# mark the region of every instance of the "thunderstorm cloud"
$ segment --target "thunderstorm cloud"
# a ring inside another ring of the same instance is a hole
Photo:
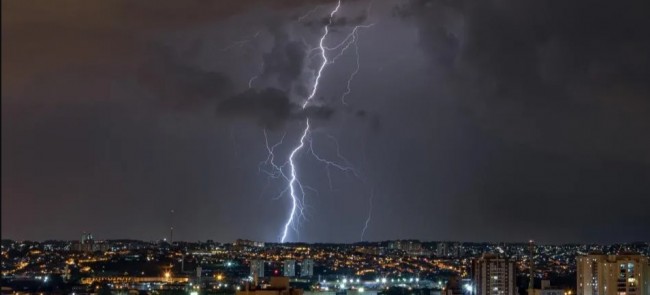
[[[81,232],[93,232],[97,238],[134,238],[155,241],[165,236],[173,222],[177,239],[229,241],[240,238],[277,242],[278,228],[286,219],[287,198],[276,198],[285,187],[257,169],[274,143],[279,165],[297,141],[306,117],[314,119],[308,143],[321,157],[351,163],[364,181],[315,160],[306,149],[296,156],[302,183],[309,188],[299,239],[309,242],[356,242],[364,225],[371,188],[374,193],[372,218],[364,236],[370,240],[413,238],[432,240],[575,242],[620,242],[650,237],[650,89],[650,2],[645,0],[613,1],[419,0],[343,1],[324,45],[333,46],[344,40],[355,24],[375,24],[358,32],[358,57],[353,45],[324,71],[318,91],[306,110],[301,106],[313,87],[315,70],[322,60],[316,48],[335,0],[234,1],[82,1],[2,0],[2,236],[17,239],[76,239]],[[358,64],[359,70],[353,81],[348,80]],[[350,86],[345,105],[340,97]]]

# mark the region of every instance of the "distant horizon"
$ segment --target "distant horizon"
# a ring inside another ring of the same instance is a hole
[[[239,240],[258,242],[266,244],[281,245],[319,245],[323,244],[340,245],[352,245],[368,243],[370,244],[383,243],[398,241],[416,241],[422,243],[457,243],[480,244],[528,244],[530,241],[486,241],[440,240],[405,239],[396,239],[369,241],[347,242],[276,242],[272,242],[249,239],[237,239],[226,242],[210,239],[193,241],[189,240],[175,240],[171,243],[205,243],[209,241],[222,244],[231,244]],[[650,241],[640,241],[615,242],[607,243],[575,242],[553,243],[541,243],[534,241],[535,245],[553,246],[572,245],[601,246],[621,245],[632,244],[650,244]],[[15,239],[2,237],[1,241],[28,242],[37,242],[41,243],[50,241],[55,242],[69,242],[78,241],[81,239]],[[148,239],[126,238],[109,238],[107,239],[93,239],[96,241],[126,241],[149,242],[156,242],[167,241],[164,239],[154,240]]]

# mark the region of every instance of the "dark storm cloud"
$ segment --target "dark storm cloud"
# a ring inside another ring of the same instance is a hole
[[[364,13],[352,18],[348,17],[338,17],[333,19],[331,24],[330,27],[343,27],[354,26],[362,24],[367,20],[368,16],[366,12],[364,12]],[[327,24],[327,19],[322,19],[323,24]]]
[[[643,135],[650,133],[650,64],[650,20],[646,13],[650,8],[649,1],[628,1],[624,3],[609,1],[524,2],[517,1],[413,1],[396,11],[401,17],[414,20],[419,31],[420,45],[430,58],[432,74],[446,87],[447,94],[460,101],[466,110],[487,128],[507,139],[563,153],[603,155],[631,160],[638,159],[650,164],[650,138]]]
[[[325,25],[329,25],[331,27],[329,28],[349,27],[364,24],[368,18],[368,12],[367,10],[354,17],[349,17],[341,16],[335,17],[330,21],[329,15],[322,17],[317,20],[305,21],[301,22],[305,25],[303,26],[313,28],[316,30],[321,30]]]
[[[502,240],[532,235],[542,240],[581,240],[604,241],[613,236],[627,241],[648,235],[648,210],[633,208],[625,209],[617,204],[638,204],[644,208],[648,207],[650,160],[650,81],[650,20],[647,16],[650,6],[648,1],[564,1],[560,2],[484,1],[411,1],[395,10],[395,15],[416,26],[420,48],[428,60],[428,75],[433,86],[427,96],[436,106],[451,105],[457,113],[448,126],[469,142],[455,147],[469,151],[448,154],[470,158],[464,165],[460,159],[442,166],[448,170],[433,179],[448,178],[461,188],[456,192],[437,193],[450,197],[438,200],[452,216],[462,216],[457,234],[476,236],[475,230],[480,226],[491,239]],[[447,190],[455,186],[441,183],[437,188],[419,188],[423,191]],[[610,216],[597,221],[592,216]],[[465,167],[459,172],[452,172],[458,166]],[[460,127],[463,123],[477,128]],[[440,135],[436,132],[431,142]]]
[[[364,23],[368,17],[367,13],[364,13],[352,18],[348,17],[336,17],[332,19],[331,24],[329,17],[325,17],[316,22],[312,21],[304,22],[304,25],[308,27],[313,27],[321,30],[323,26],[329,24],[330,28],[344,27],[360,25]]]
[[[260,91],[252,89],[240,94],[220,103],[217,109],[217,114],[228,117],[231,116],[245,118],[251,118],[264,127],[272,129],[283,126],[286,121],[308,117],[314,119],[329,119],[333,113],[333,110],[325,107],[308,107],[304,109],[300,106],[291,102],[289,96],[282,90],[272,88],[268,88]]]
[[[151,46],[151,53],[147,55],[147,59],[138,71],[138,83],[148,90],[155,99],[160,100],[163,106],[175,109],[194,109],[198,107],[203,107],[210,102],[223,100],[228,97],[233,89],[232,81],[224,74],[205,70],[182,63],[173,54],[170,49],[158,46]]]
[[[274,45],[270,52],[263,54],[264,69],[262,74],[262,78],[267,79],[274,79],[280,88],[290,92],[292,89],[296,89],[300,95],[304,96],[306,92],[303,81],[300,78],[305,66],[305,60],[307,48],[302,43],[292,40],[284,27],[277,25],[273,25],[270,30],[274,38]]]
[[[349,160],[361,174],[363,182],[323,166],[305,151],[299,156],[301,182],[320,192],[306,195],[308,221],[301,225],[300,236],[292,232],[292,239],[311,241],[356,241],[364,223],[370,185],[376,189],[368,240],[403,238],[479,240],[526,240],[530,238],[551,242],[622,241],[647,237],[649,184],[648,89],[648,23],[643,2],[566,1],[562,2],[480,1],[412,1],[389,17],[397,1],[374,1],[371,18],[375,25],[359,35],[360,66],[344,108],[338,100],[355,63],[352,49],[326,69],[312,108],[300,108],[320,58],[306,58],[304,51],[318,42],[323,30],[320,22],[337,1],[192,1],[47,1],[2,1],[2,235],[12,238],[76,238],[80,231],[91,231],[101,238],[160,239],[169,233],[169,208],[176,208],[178,239],[230,241],[239,237],[276,242],[288,199],[273,200],[284,187],[257,170],[259,161],[265,159],[264,134],[270,143],[278,143],[278,164],[297,141],[306,116],[319,120],[308,140],[318,154],[331,160]],[[333,45],[348,34],[370,3],[346,1],[326,42]],[[274,131],[267,134],[250,122],[288,132],[286,138]],[[311,28],[296,19],[321,4],[310,17]],[[253,40],[240,48],[232,41]],[[250,78],[258,73],[251,89],[246,90]]]
[[[219,22],[259,7],[277,10],[290,9],[301,6],[328,3],[333,1],[224,1],[206,2],[198,0],[192,0],[180,2],[167,0],[157,1],[155,6],[147,2],[120,1],[94,2],[69,0],[62,3],[55,3],[39,0],[3,1],[2,6],[2,67],[3,75],[3,97],[8,95],[19,99],[23,91],[39,77],[55,77],[72,72],[85,76],[100,76],[104,81],[119,77],[130,76],[140,67],[150,53],[148,45],[163,33],[206,24]]]
[[[207,27],[217,32],[223,23],[236,16],[259,10],[272,13],[256,15],[262,28],[266,26],[265,18],[305,5],[328,3],[333,1],[157,1],[153,2],[68,0],[60,2],[27,0],[2,2],[2,235],[8,238],[74,238],[83,230],[101,231],[103,237],[160,238],[156,228],[166,221],[157,212],[168,212],[171,206],[188,213],[188,221],[200,214],[212,215],[221,206],[212,204],[208,213],[190,207],[197,203],[209,203],[216,199],[200,199],[200,196],[256,194],[239,192],[233,187],[243,187],[242,181],[228,176],[227,169],[214,170],[210,167],[228,166],[236,168],[245,164],[231,162],[230,144],[215,143],[214,132],[221,135],[223,126],[216,126],[213,111],[217,104],[232,97],[229,67],[204,66],[205,61],[195,57],[215,40],[212,36],[199,35],[194,43],[187,46],[173,35]],[[170,109],[204,109],[212,115],[207,119],[193,113],[160,112],[156,105],[161,103]],[[194,201],[178,203],[178,196],[197,197]],[[215,189],[215,179],[222,179],[236,186],[220,185]],[[119,212],[128,218],[116,218],[115,212]],[[226,40],[216,40],[224,48]],[[205,156],[213,153],[221,156],[217,158]],[[206,231],[206,237],[215,235]]]

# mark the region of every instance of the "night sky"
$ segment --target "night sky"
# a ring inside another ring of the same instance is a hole
[[[300,107],[312,89],[314,73],[321,61],[317,45],[336,1],[279,0],[275,1],[98,1],[76,0],[54,1],[2,0],[2,239],[77,239],[83,231],[92,232],[97,239],[129,238],[155,240],[167,237],[170,225],[175,226],[174,239],[229,241],[240,238],[277,242],[291,205],[282,179],[269,179],[260,163],[267,159],[264,131],[271,146],[285,138],[275,151],[279,163],[284,161],[298,141],[307,117],[311,121],[310,145],[320,157],[353,166],[357,174],[322,164],[306,148],[295,156],[300,180],[306,188],[304,216],[288,241],[325,242],[358,242],[372,204],[372,216],[363,240],[403,239],[483,241],[596,242],[601,243],[649,240],[650,225],[650,1],[575,0],[569,1],[472,0],[394,1],[345,1],[334,17],[325,44],[332,47],[345,38],[356,25],[374,25],[358,29],[359,70],[350,84],[350,94],[341,99],[356,65],[355,45],[325,68],[313,103],[304,110]]]

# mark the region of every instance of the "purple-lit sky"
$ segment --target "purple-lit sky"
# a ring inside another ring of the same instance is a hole
[[[315,153],[340,163],[336,147],[360,175],[328,169],[305,149],[296,156],[300,180],[306,187],[304,218],[288,240],[314,242],[357,242],[367,219],[372,191],[372,215],[364,240],[413,238],[428,240],[573,242],[618,242],[649,239],[650,230],[650,2],[643,0],[620,1],[412,0],[343,1],[325,43],[330,47],[343,40],[357,24],[374,24],[358,31],[359,68],[343,104],[340,98],[357,63],[353,46],[325,69],[312,108],[299,109],[313,84],[313,73],[321,59],[309,49],[317,45],[335,1],[197,1],[88,1],[2,0],[2,239],[74,239],[86,230],[99,239],[123,238],[152,239],[166,238],[173,222],[175,239],[231,241],[240,238],[277,242],[290,205],[282,179],[268,179],[258,165],[267,158],[264,129],[271,145],[285,138],[275,153],[281,163],[296,144],[307,115],[313,120],[311,139]]]

